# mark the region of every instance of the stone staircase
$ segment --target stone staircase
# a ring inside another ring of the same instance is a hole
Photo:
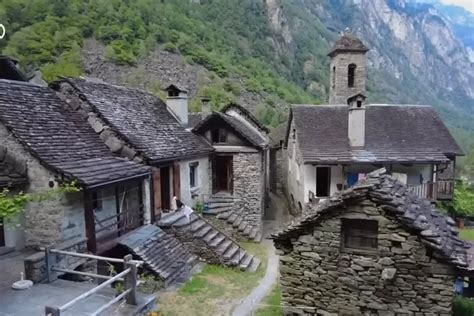
[[[253,225],[249,223],[237,212],[235,203],[236,199],[230,195],[217,194],[210,197],[210,198],[207,202],[208,206],[208,210],[203,214],[207,217],[214,217],[223,222],[228,227],[233,229],[234,233],[236,233],[240,236],[251,241],[260,242],[262,238],[261,228]]]
[[[119,245],[126,248],[136,256],[145,262],[145,267],[161,278],[166,286],[186,281],[190,275],[191,270],[196,262],[197,257],[191,253],[188,248],[184,246],[181,242],[172,235],[167,233],[155,225],[146,225],[120,238]]]
[[[247,252],[233,239],[221,230],[216,227],[203,217],[195,213],[190,214],[188,218],[183,211],[173,212],[174,213],[163,214],[157,225],[166,232],[173,235],[205,261],[214,264],[220,264],[232,267],[238,267],[244,271],[254,272],[260,264],[260,260]]]

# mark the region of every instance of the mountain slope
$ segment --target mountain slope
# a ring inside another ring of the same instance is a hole
[[[452,29],[452,22],[433,7],[414,5],[403,0],[241,0],[179,0],[169,1],[139,0],[68,0],[3,0],[0,4],[0,21],[6,21],[8,32],[6,41],[0,42],[3,53],[18,57],[26,70],[41,67],[47,80],[52,80],[59,75],[77,76],[85,71],[108,80],[114,80],[155,90],[170,80],[183,80],[192,86],[193,94],[192,109],[199,109],[197,97],[204,94],[212,97],[215,109],[231,99],[248,104],[267,124],[275,126],[284,121],[285,103],[325,103],[328,95],[329,59],[326,54],[340,31],[349,27],[369,45],[370,74],[368,91],[371,102],[426,103],[435,106],[461,141],[468,146],[474,135],[474,73],[465,48]],[[175,70],[165,66],[169,58],[182,60]],[[93,47],[85,45],[85,38],[97,38]],[[189,72],[190,76],[180,74],[176,69]]]

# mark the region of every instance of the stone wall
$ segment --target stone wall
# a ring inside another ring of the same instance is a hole
[[[25,247],[35,247],[46,246],[64,241],[68,239],[84,237],[85,232],[84,227],[83,205],[82,200],[82,193],[76,193],[63,197],[58,197],[39,202],[30,203],[25,207],[22,226],[23,234],[17,234],[16,241],[10,241],[10,245],[19,248],[23,246],[23,238]],[[8,149],[8,152],[16,157],[20,157],[26,162],[27,168],[28,184],[23,188],[23,192],[28,193],[36,193],[45,192],[51,189],[50,184],[52,184],[54,188],[58,188],[57,175],[47,169],[23,147],[9,131],[0,123],[0,145]]]
[[[233,156],[233,179],[234,187],[233,194],[236,199],[234,210],[240,215],[251,225],[260,227],[262,219],[264,207],[264,195],[265,177],[262,160],[262,154],[260,153],[238,153]]]
[[[301,314],[348,315],[451,315],[452,288],[455,280],[454,269],[450,266],[437,260],[421,241],[419,236],[404,229],[399,222],[369,201],[363,201],[345,211],[336,210],[329,214],[325,214],[311,231],[307,231],[291,241],[291,247],[285,250],[280,259],[280,265],[283,305],[294,306],[285,310],[286,315]],[[371,219],[378,221],[378,248],[372,252],[351,251],[341,250],[341,218]]]
[[[358,93],[365,93],[366,89],[367,71],[367,58],[365,54],[360,52],[347,52],[343,53],[339,53],[332,58],[330,68],[330,95],[329,104],[347,104],[347,99],[352,96]],[[348,66],[352,63],[356,65],[354,85],[353,87],[348,87]],[[336,70],[334,74],[333,70],[334,66]]]
[[[26,279],[31,280],[35,283],[43,283],[47,281],[47,265],[44,251],[43,251],[32,254],[24,259],[25,275]],[[56,267],[66,269],[73,270],[85,263],[88,259],[62,255],[56,255],[53,265]],[[56,245],[52,248],[60,250],[82,253],[87,253],[87,245],[85,239],[80,239],[78,240],[73,240]]]

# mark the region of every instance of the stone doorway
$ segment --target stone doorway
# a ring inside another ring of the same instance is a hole
[[[233,156],[215,156],[212,166],[213,194],[220,192],[224,192],[232,194],[233,192]]]

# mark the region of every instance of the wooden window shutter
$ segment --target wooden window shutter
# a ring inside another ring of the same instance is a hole
[[[174,164],[173,167],[173,188],[174,196],[176,196],[178,200],[179,199],[181,198],[180,195],[180,168],[179,164]]]
[[[153,176],[153,182],[154,198],[154,202],[155,214],[159,214],[161,209],[162,209],[162,206],[161,201],[162,203],[161,194],[161,180],[160,169],[158,169],[154,171]]]

